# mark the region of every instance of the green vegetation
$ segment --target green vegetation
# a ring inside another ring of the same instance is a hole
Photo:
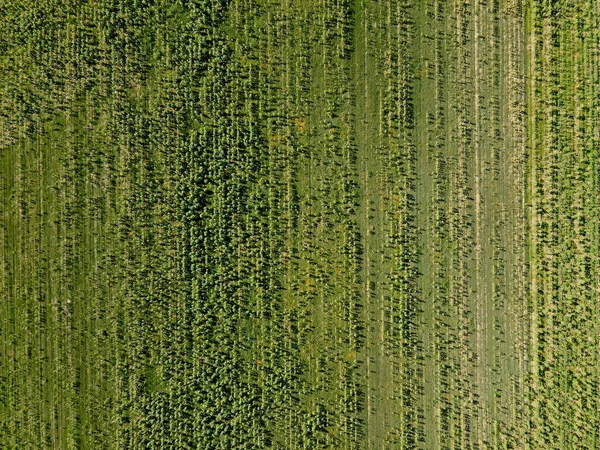
[[[0,449],[53,449],[591,449],[599,447],[600,342],[598,200],[600,6],[594,1],[490,0],[80,0],[10,0],[0,7]]]

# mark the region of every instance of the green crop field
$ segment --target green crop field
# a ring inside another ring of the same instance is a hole
[[[585,0],[0,0],[0,449],[192,449],[369,450],[600,449],[600,165],[600,1]]]

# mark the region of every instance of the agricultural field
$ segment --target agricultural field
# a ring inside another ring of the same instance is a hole
[[[600,281],[598,152],[600,148],[600,2],[592,0],[15,0],[0,2],[0,449],[232,449],[329,450],[447,449],[582,450],[600,449]]]

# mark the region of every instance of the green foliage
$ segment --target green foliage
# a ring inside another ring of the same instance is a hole
[[[347,0],[90,0],[74,2],[14,0],[0,7],[0,448],[166,449],[575,448],[598,448],[598,279],[597,85],[599,12],[594,2]]]

